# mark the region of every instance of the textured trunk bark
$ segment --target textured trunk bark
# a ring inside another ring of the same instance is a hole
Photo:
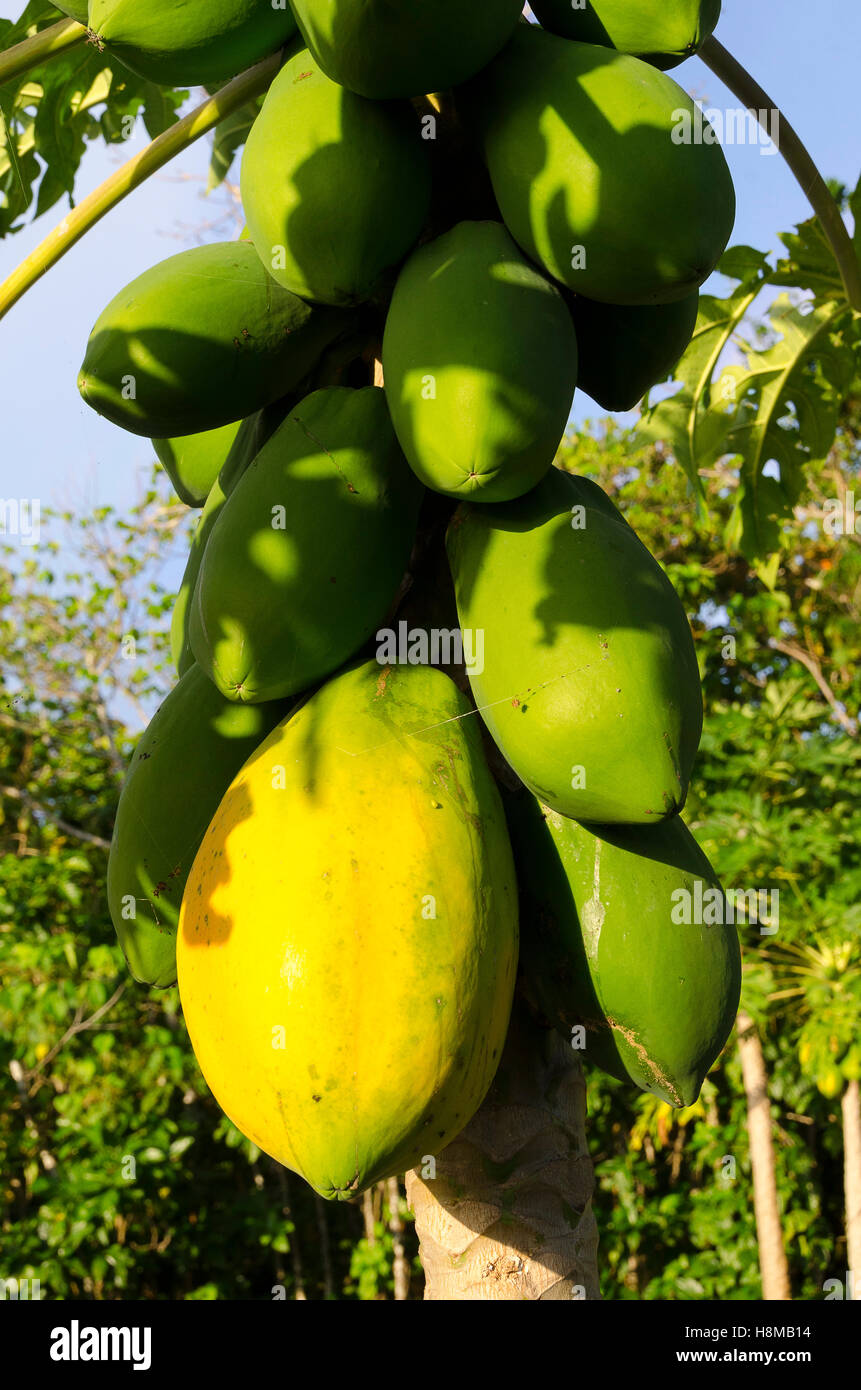
[[[597,1230],[592,1210],[593,1172],[585,1135],[585,1087],[577,1056],[561,1037],[534,1024],[522,1003],[516,1003],[505,1051],[495,1082],[480,1110],[463,1132],[437,1157],[435,1178],[423,1178],[417,1169],[407,1175],[407,1197],[415,1214],[428,1300],[555,1300],[600,1298],[597,1270]]]
[[[858,1080],[850,1081],[842,1098],[842,1109],[844,1144],[844,1179],[848,1268],[851,1276],[849,1286],[854,1301],[861,1301],[861,1094]]]
[[[749,1142],[754,1191],[754,1203],[763,1299],[769,1301],[791,1300],[791,1293],[788,1265],[784,1245],[778,1199],[770,1104],[768,1094],[768,1080],[762,1048],[756,1025],[749,1015],[741,1011],[737,1019],[738,1042],[747,1102]]]

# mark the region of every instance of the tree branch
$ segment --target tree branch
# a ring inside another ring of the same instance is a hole
[[[768,642],[769,647],[780,652],[803,665],[813,677],[816,683],[832,710],[836,719],[851,737],[856,737],[858,732],[857,724],[840,705],[824,676],[820,664],[812,654],[795,644],[772,638]]]
[[[110,851],[110,843],[102,838],[71,824],[58,816],[48,807],[37,801],[28,794],[16,788],[7,786],[0,786],[0,795],[19,802],[31,810],[47,817],[50,822],[63,832],[106,851]]]
[[[71,18],[67,18],[43,30],[0,54],[0,86],[78,45],[87,39],[88,31],[86,27]]]
[[[278,71],[282,59],[279,51],[235,79],[156,139],[144,150],[132,158],[75,207],[49,235],[0,286],[0,318],[102,218],[148,178],[232,113],[268,88]]]
[[[767,134],[771,135],[767,121],[761,118],[766,111],[776,113],[779,121],[779,136],[775,143],[817,216],[836,260],[850,307],[861,312],[861,266],[838,207],[810,154],[790,123],[772,100],[738,61],[712,36],[700,47],[698,55],[715,74],[757,119]]]
[[[81,1019],[79,1010],[76,1014],[74,1021],[54,1046],[28,1074],[30,1080],[36,1077],[53,1059],[67,1042],[76,1035],[93,1027],[118,1001],[125,991],[127,983],[123,982],[117,988],[109,999],[87,1019]]]

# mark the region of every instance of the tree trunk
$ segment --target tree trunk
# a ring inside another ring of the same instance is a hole
[[[740,1011],[737,1020],[739,1049],[747,1102],[749,1143],[754,1191],[754,1200],[763,1300],[772,1301],[791,1300],[791,1293],[788,1265],[784,1245],[777,1189],[770,1103],[768,1095],[768,1080],[760,1038],[754,1021],[744,1011]]]
[[[593,1172],[585,1135],[585,1087],[577,1056],[560,1036],[538,1026],[517,1000],[503,1058],[494,1084],[476,1116],[436,1160],[436,1176],[424,1177],[417,1169],[407,1175],[407,1197],[415,1214],[428,1300],[536,1300],[599,1299],[597,1269],[597,1230],[591,1206]]]
[[[409,1263],[406,1257],[404,1242],[404,1223],[400,1211],[400,1184],[397,1177],[391,1177],[386,1184],[389,1213],[389,1227],[393,1241],[393,1277],[395,1302],[408,1300],[410,1277]]]
[[[861,1301],[861,1099],[858,1080],[849,1081],[842,1099],[842,1108],[844,1143],[844,1179],[848,1268],[850,1272],[849,1290],[854,1301]]]

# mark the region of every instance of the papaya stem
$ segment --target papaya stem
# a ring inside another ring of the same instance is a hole
[[[69,17],[35,34],[4,52],[0,53],[0,86],[78,45],[88,38],[88,29],[84,26]]]
[[[740,63],[712,36],[700,47],[698,55],[756,118],[767,134],[771,135],[767,113],[773,113],[778,119],[779,136],[775,143],[816,214],[836,260],[850,307],[861,312],[861,266],[838,206],[810,154],[794,129],[778,107]]]
[[[283,54],[279,51],[237,77],[128,161],[66,215],[62,221],[0,286],[0,318],[102,218],[148,178],[213,128],[223,119],[268,88],[280,68]]]

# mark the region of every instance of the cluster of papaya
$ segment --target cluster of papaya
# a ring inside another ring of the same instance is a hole
[[[171,641],[179,678],[138,745],[120,801],[109,867],[109,907],[135,978],[179,988],[191,1039],[212,1092],[242,1131],[328,1197],[344,1198],[439,1151],[476,1112],[499,1064],[515,988],[596,1065],[676,1105],[690,1104],[731,1029],[739,992],[739,942],[721,915],[677,925],[676,904],[721,890],[681,816],[703,722],[697,659],[685,610],[664,572],[599,486],[553,467],[578,384],[606,408],[627,409],[670,372],[694,331],[698,288],[717,263],[733,227],[733,186],[719,145],[675,143],[673,125],[692,103],[664,70],[697,48],[717,21],[718,0],[595,0],[574,12],[564,0],[533,6],[544,27],[522,21],[520,0],[292,0],[291,12],[251,0],[209,0],[180,7],[90,0],[90,27],[119,58],[160,81],[211,80],[290,41],[242,155],[241,190],[247,226],[240,240],[173,255],[121,291],[95,323],[78,383],[85,401],[119,427],[150,438],[182,502],[202,510],[174,611]]]

